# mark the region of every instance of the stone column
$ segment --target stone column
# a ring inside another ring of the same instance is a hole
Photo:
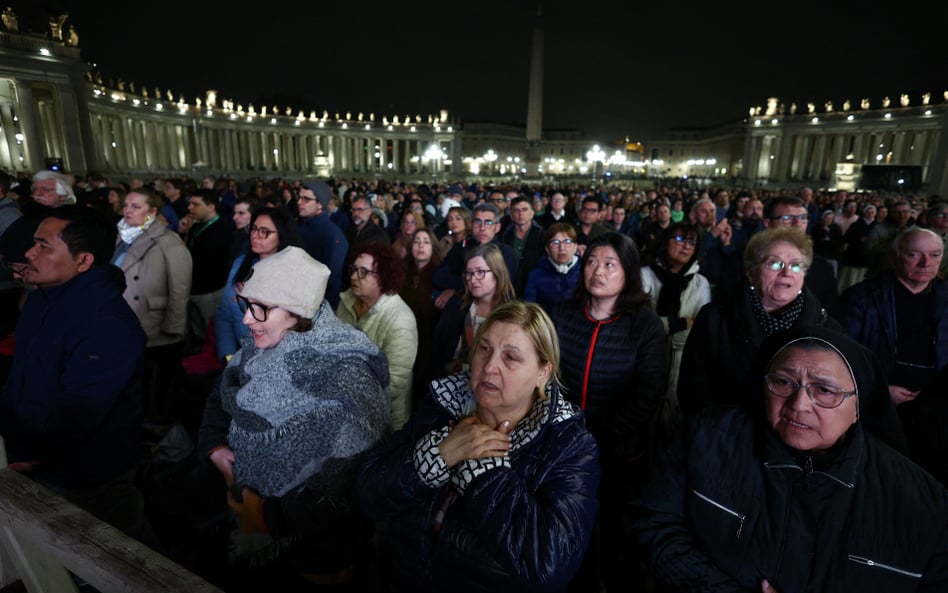
[[[25,160],[22,164],[24,169],[34,172],[46,168],[42,152],[42,141],[31,82],[18,79],[14,81],[18,102],[18,107],[17,111],[20,125],[20,129],[23,136],[24,154]]]
[[[827,171],[825,161],[827,145],[827,135],[820,135],[817,139],[813,157],[811,160],[810,177],[815,180],[819,180],[824,178],[831,179],[833,170]]]

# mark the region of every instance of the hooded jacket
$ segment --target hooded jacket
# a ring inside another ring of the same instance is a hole
[[[883,442],[892,438],[887,391],[868,351],[840,333],[820,328],[777,333],[762,346],[755,372],[765,368],[759,361],[770,360],[776,346],[810,335],[831,343],[849,364],[855,380],[859,419],[837,444],[823,453],[798,451],[785,444],[763,418],[762,381],[749,396],[760,404],[753,407],[711,407],[700,412],[683,438],[665,455],[661,469],[634,506],[637,514],[633,532],[650,549],[655,579],[677,591],[736,592],[759,591],[764,578],[780,593],[811,591],[877,593],[945,591],[948,586],[948,492],[926,473]]]

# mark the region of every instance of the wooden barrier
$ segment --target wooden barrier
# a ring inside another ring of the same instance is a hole
[[[17,472],[7,468],[3,444],[0,438],[0,501],[0,587],[4,587],[20,579],[30,593],[73,593],[77,590],[67,569],[103,593],[143,593],[160,592],[221,593],[217,588],[168,559]]]

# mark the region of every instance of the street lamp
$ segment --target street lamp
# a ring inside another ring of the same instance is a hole
[[[440,161],[444,158],[445,154],[444,152],[438,144],[431,144],[424,154],[426,160],[428,161],[432,171],[433,176],[440,172]]]
[[[498,156],[493,149],[489,149],[484,155],[483,158],[488,164],[488,170],[490,175],[494,175],[494,164],[497,160]]]
[[[595,177],[599,177],[601,174],[601,163],[605,158],[605,154],[601,149],[599,145],[594,145],[593,148],[586,153],[586,158],[588,162],[593,164],[593,173]]]

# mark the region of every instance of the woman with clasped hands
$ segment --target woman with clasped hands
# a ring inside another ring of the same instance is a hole
[[[475,336],[470,370],[432,381],[430,395],[403,429],[368,453],[357,477],[357,497],[362,511],[372,519],[389,522],[385,543],[391,545],[393,590],[404,591],[479,591],[497,593],[504,591],[564,591],[582,559],[596,515],[599,476],[598,455],[594,439],[584,427],[582,413],[563,398],[557,378],[559,358],[558,340],[550,319],[537,304],[512,301],[493,310]]]
[[[899,426],[891,410],[886,382],[870,351],[839,332],[815,327],[775,333],[763,343],[754,371],[753,405],[707,408],[701,412],[678,444],[670,449],[638,505],[634,533],[650,550],[657,591],[761,593],[929,593],[948,591],[948,491],[926,472],[888,446]]]

